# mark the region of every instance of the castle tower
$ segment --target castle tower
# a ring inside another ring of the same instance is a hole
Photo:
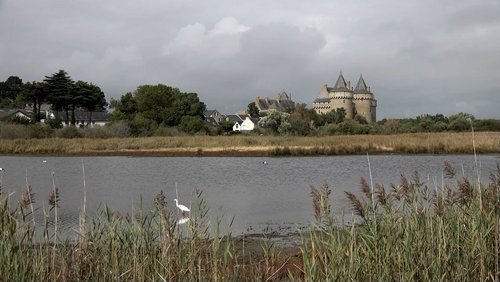
[[[352,119],[354,116],[354,112],[353,93],[350,87],[350,83],[345,81],[345,80],[341,71],[335,85],[329,92],[331,98],[330,103],[330,109],[335,110],[339,108],[344,108],[346,112],[346,118]]]
[[[366,84],[361,74],[353,94],[353,100],[356,114],[364,117],[368,123],[376,122],[376,108],[377,104],[373,94],[370,89]]]
[[[374,98],[374,94],[372,93],[361,75],[356,85],[355,89],[352,89],[350,82],[344,79],[342,72],[340,72],[339,76],[333,88],[325,84],[321,87],[316,99],[313,102],[313,109],[319,114],[324,114],[339,108],[344,108],[346,113],[346,118],[351,119],[357,114],[362,116],[370,123],[376,121],[376,112],[377,102]]]

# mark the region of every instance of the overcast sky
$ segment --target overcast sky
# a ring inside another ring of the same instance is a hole
[[[61,69],[67,71],[73,80],[83,80],[99,85],[108,98],[117,98],[141,85],[163,83],[187,92],[196,92],[209,109],[216,109],[228,114],[244,109],[255,96],[274,96],[282,90],[292,94],[293,100],[311,105],[322,84],[334,85],[340,71],[355,85],[361,73],[378,101],[377,118],[412,117],[425,113],[449,115],[463,111],[481,118],[500,118],[500,0],[350,0],[319,0],[315,1],[285,0],[220,1],[164,0],[127,1],[121,0],[0,0],[0,82],[15,74],[25,81],[39,81]]]

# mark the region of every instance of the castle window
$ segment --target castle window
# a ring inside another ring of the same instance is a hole
[[[345,104],[345,100],[343,100],[344,105]]]

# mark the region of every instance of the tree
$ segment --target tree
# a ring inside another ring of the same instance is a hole
[[[69,119],[69,109],[72,104],[77,103],[74,99],[73,90],[74,83],[71,79],[69,75],[63,70],[59,70],[58,72],[53,74],[50,76],[46,76],[44,80],[48,94],[47,100],[52,104],[53,110],[55,110],[58,116],[59,111],[66,110],[66,123]],[[72,120],[72,124],[75,125],[74,114],[74,109],[73,107]]]
[[[76,81],[74,88],[74,98],[77,102],[73,104],[79,106],[89,112],[89,124],[93,123],[92,122],[92,112],[97,111],[103,111],[107,105],[106,99],[104,94],[98,86],[82,81]]]
[[[134,95],[137,102],[138,110],[144,117],[153,120],[158,124],[164,124],[170,126],[179,126],[182,116],[197,116],[203,119],[203,113],[206,107],[204,103],[200,102],[196,93],[183,93],[179,91],[179,89],[161,84],[159,84],[154,86],[148,85],[139,86]]]
[[[36,122],[40,121],[40,112],[41,104],[45,101],[47,96],[47,92],[42,82],[32,81],[34,82],[29,82],[25,84],[22,94],[19,96],[21,100],[33,104],[33,111],[32,122]]]
[[[307,109],[306,104],[302,103],[298,103],[291,112],[290,115],[289,121],[291,125],[291,132],[296,135],[307,135],[312,131],[311,124],[312,120],[318,117],[316,113],[313,109]]]
[[[259,110],[255,103],[256,102],[252,102],[248,104],[248,110],[247,110],[249,115],[254,118],[258,118],[259,116]]]
[[[346,112],[344,108],[338,108],[336,109],[331,111],[325,114],[317,115],[315,118],[315,125],[318,126],[323,126],[327,124],[338,124],[344,121],[346,116]]]
[[[227,133],[232,131],[233,130],[234,122],[230,121],[227,121],[223,120],[218,123],[219,127],[220,128],[222,132]]]
[[[14,102],[15,102],[17,97],[22,91],[24,86],[22,81],[23,80],[16,76],[9,76],[5,82],[0,82],[0,103],[6,106],[10,107],[14,106]]]
[[[161,84],[156,85],[144,85],[140,86],[132,93],[128,93],[121,97],[120,100],[111,99],[110,104],[114,110],[111,115],[111,120],[129,120],[133,135],[141,134],[141,126],[145,126],[143,129],[150,132],[154,125],[158,126],[162,125],[167,126],[179,126],[183,117],[188,116],[197,117],[203,120],[203,113],[206,107],[204,103],[200,101],[196,93],[182,93],[179,89]]]
[[[196,116],[183,116],[181,119],[180,123],[180,127],[184,132],[193,134],[198,132],[202,130],[204,127],[203,121],[200,117]]]
[[[261,118],[258,123],[258,126],[262,128],[266,128],[270,130],[275,133],[278,133],[282,135],[285,135],[289,133],[291,129],[291,125],[289,121],[290,114],[282,112],[274,111],[268,113],[267,116]]]
[[[138,112],[138,106],[136,101],[132,93],[129,92],[122,96],[121,96],[120,100],[116,100],[112,98],[110,101],[110,107],[115,110],[110,114],[110,120],[127,120],[131,121]]]

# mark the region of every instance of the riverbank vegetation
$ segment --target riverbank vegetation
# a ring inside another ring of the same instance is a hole
[[[71,138],[79,137],[96,138],[169,136],[190,135],[228,135],[235,134],[258,135],[304,136],[357,135],[380,135],[425,132],[449,132],[482,131],[500,131],[500,119],[479,119],[468,113],[459,113],[446,116],[442,114],[423,114],[413,118],[398,118],[382,119],[375,123],[368,123],[362,116],[357,115],[352,119],[346,119],[346,112],[342,107],[324,114],[318,114],[312,109],[308,109],[304,103],[299,103],[283,112],[260,113],[255,104],[250,103],[244,112],[253,117],[258,126],[250,132],[234,132],[233,127],[237,121],[242,121],[234,115],[219,114],[216,120],[206,112],[206,106],[199,98],[197,93],[188,93],[164,84],[138,86],[134,91],[128,92],[117,99],[112,98],[108,104],[102,91],[98,86],[82,81],[74,82],[64,70],[60,70],[41,81],[24,83],[18,76],[11,76],[4,82],[0,82],[0,139],[33,138],[52,138],[56,137]],[[101,112],[102,122],[107,124],[101,128],[89,128],[93,123],[92,112]],[[75,127],[71,129],[62,128],[63,123]],[[78,122],[75,112],[80,112]],[[109,104],[109,114],[106,111]]]
[[[492,173],[488,184],[479,184],[476,179],[457,174],[455,169],[445,162],[441,184],[427,183],[417,172],[409,178],[402,176],[400,183],[388,189],[379,183],[373,187],[362,178],[360,194],[345,193],[353,208],[354,220],[347,226],[330,205],[331,190],[326,182],[319,187],[311,186],[312,210],[316,218],[309,231],[300,232],[301,245],[294,249],[283,249],[266,239],[253,246],[247,239],[219,233],[222,220],[209,221],[209,207],[200,191],[194,192],[195,204],[187,222],[179,215],[161,192],[153,199],[154,207],[151,211],[139,209],[130,214],[120,214],[104,208],[95,218],[87,218],[84,198],[79,224],[70,239],[63,239],[58,228],[58,205],[63,202],[56,186],[46,200],[41,198],[28,186],[21,195],[0,195],[0,281],[47,280],[87,280],[193,281],[250,280],[271,281],[294,280],[321,281],[370,281],[374,280],[395,281],[497,281],[500,274],[499,260],[500,248],[500,168]],[[47,201],[44,222],[36,223],[32,203],[35,201]]]
[[[429,153],[434,154],[473,153],[473,144],[477,153],[500,153],[500,134],[493,132],[462,133],[423,133],[388,135],[348,135],[313,137],[285,136],[248,136],[244,135],[228,136],[181,136],[159,137],[123,138],[58,138],[36,139],[12,139],[0,141],[0,154],[11,154],[96,155],[147,155],[170,156],[243,156],[292,155],[296,156],[313,155],[327,155],[393,153]],[[76,130],[69,126],[66,130]]]

